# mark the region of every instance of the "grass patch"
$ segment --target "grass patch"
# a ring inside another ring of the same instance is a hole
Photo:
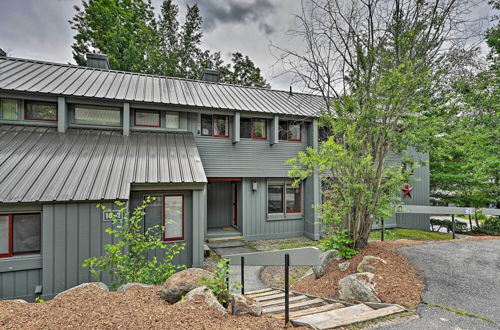
[[[431,241],[434,240],[450,240],[453,238],[448,235],[434,232],[430,232],[412,229],[407,229],[397,228],[395,229],[385,230],[384,240],[390,240],[390,241],[402,239]],[[377,230],[370,233],[370,240],[381,240],[381,231]]]
[[[425,303],[429,306],[438,308],[454,313],[468,317],[470,317],[482,320],[489,323],[494,324],[496,325],[497,323],[490,319],[482,316],[466,312],[466,311],[461,310],[452,308],[442,305],[433,304],[429,303]]]

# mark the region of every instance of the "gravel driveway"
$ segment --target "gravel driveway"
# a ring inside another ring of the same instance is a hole
[[[398,324],[382,327],[384,329],[500,329],[500,240],[495,241],[456,241],[447,243],[418,245],[401,248],[399,252],[406,257],[413,264],[423,271],[426,285],[422,298],[425,303],[444,306],[493,320],[496,325],[484,321],[477,318],[469,317],[446,311],[440,308],[422,304],[417,310],[421,318],[402,324]]]

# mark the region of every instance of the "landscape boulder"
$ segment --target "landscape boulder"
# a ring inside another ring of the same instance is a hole
[[[203,283],[200,282],[201,278],[212,278],[212,274],[210,272],[200,268],[189,268],[191,269],[184,270],[177,273],[168,278],[162,286],[159,292],[160,297],[168,302],[172,304],[178,301],[189,292],[195,288],[203,286]]]
[[[208,306],[221,312],[224,316],[228,315],[227,311],[217,299],[211,290],[204,286],[200,286],[188,292],[185,296],[183,300],[177,303],[183,303],[183,302],[192,300],[199,296],[203,297],[204,301]]]
[[[135,282],[131,282],[133,283],[128,283],[121,286],[117,289],[117,292],[120,293],[124,293],[131,288],[135,286],[138,286],[146,288],[154,286],[152,285]]]
[[[362,261],[358,264],[357,268],[357,272],[362,273],[368,272],[372,273],[376,269],[375,264],[387,264],[387,263],[384,259],[370,255],[368,256],[363,257]]]
[[[373,273],[358,273],[349,275],[343,278],[339,282],[339,298],[346,301],[378,302],[381,302],[376,294],[375,285],[372,280],[374,275]]]
[[[338,267],[341,272],[346,272],[350,265],[350,262],[346,261],[348,262],[345,262],[338,264]]]
[[[259,302],[251,298],[241,294],[237,294],[232,297],[232,313],[235,315],[246,315],[261,316],[262,312],[262,308],[259,303]]]
[[[321,278],[326,272],[326,265],[331,261],[336,258],[338,258],[338,251],[334,249],[324,252],[320,255],[320,263],[318,266],[314,266],[312,269],[317,279]]]
[[[77,286],[73,287],[58,294],[53,298],[55,299],[67,292],[80,288],[89,286],[93,286],[98,288],[104,291],[109,291],[109,289],[107,285],[105,283],[101,282],[86,282],[88,283],[83,283]]]

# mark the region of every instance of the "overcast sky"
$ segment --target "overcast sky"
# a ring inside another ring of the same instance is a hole
[[[277,89],[288,89],[292,77],[273,78],[275,74],[272,66],[275,60],[270,51],[270,42],[299,49],[301,44],[286,37],[286,31],[293,26],[294,14],[300,13],[300,0],[176,0],[181,8],[181,21],[183,21],[185,3],[198,3],[204,22],[203,48],[221,52],[226,60],[232,52],[239,51],[248,56],[261,68],[266,79]],[[74,31],[70,29],[68,21],[75,13],[73,6],[82,4],[80,0],[0,0],[0,48],[6,50],[9,56],[43,60],[64,63],[74,63],[71,52]],[[474,15],[485,15],[489,9],[486,3]],[[162,0],[151,0],[157,13]]]

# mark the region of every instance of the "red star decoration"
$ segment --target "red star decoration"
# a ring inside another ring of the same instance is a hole
[[[406,185],[402,188],[403,194],[403,198],[410,197],[408,198],[412,198],[411,193],[413,189],[413,188],[408,185]]]

